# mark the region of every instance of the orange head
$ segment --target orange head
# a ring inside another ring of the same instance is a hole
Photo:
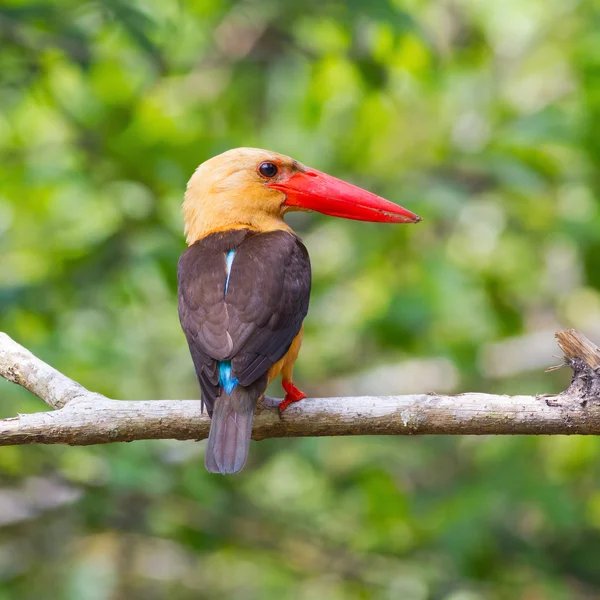
[[[183,208],[188,243],[192,243],[211,232],[226,229],[248,227],[262,231],[278,229],[289,229],[283,221],[283,214],[293,210],[313,210],[329,215],[365,221],[400,223],[415,223],[421,220],[417,215],[372,193],[316,170],[307,167],[287,156],[265,150],[250,148],[238,148],[230,150],[210,159],[199,166],[188,183]]]

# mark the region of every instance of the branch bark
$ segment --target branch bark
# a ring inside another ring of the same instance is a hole
[[[600,349],[581,334],[572,329],[555,334],[565,357],[563,365],[573,368],[573,381],[566,391],[556,396],[514,396],[468,393],[453,396],[430,394],[379,397],[313,398],[292,405],[281,415],[277,407],[278,401],[268,398],[257,408],[253,432],[253,439],[299,436],[442,434],[600,434]],[[207,414],[201,414],[199,400],[116,401],[89,391],[40,360],[5,334],[0,333],[0,375],[11,382],[21,385],[38,396],[55,410],[0,420],[0,446],[36,443],[82,445],[150,439],[204,439],[208,434],[210,421]]]

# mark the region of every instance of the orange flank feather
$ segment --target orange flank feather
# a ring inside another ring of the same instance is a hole
[[[304,393],[297,390],[293,383],[293,369],[301,347],[303,335],[303,326],[299,333],[294,339],[288,351],[283,358],[278,361],[269,369],[268,376],[268,382],[270,383],[274,380],[281,374],[282,378],[282,385],[286,392],[286,396],[284,400],[280,405],[281,410],[285,410],[290,403],[298,401],[306,397]],[[290,384],[294,391],[289,391]]]

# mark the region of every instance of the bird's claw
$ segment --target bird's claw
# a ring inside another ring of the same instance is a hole
[[[283,401],[279,405],[280,412],[284,412],[291,403],[297,402],[307,397],[305,393],[301,391],[295,386],[293,382],[289,381],[283,381],[282,386],[286,392],[286,395]]]

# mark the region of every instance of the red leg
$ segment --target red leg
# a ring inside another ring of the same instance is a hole
[[[279,404],[279,408],[281,412],[285,411],[285,410],[291,403],[299,401],[307,397],[306,394],[301,391],[294,385],[293,381],[289,380],[282,380],[282,386],[286,392],[285,399]]]

